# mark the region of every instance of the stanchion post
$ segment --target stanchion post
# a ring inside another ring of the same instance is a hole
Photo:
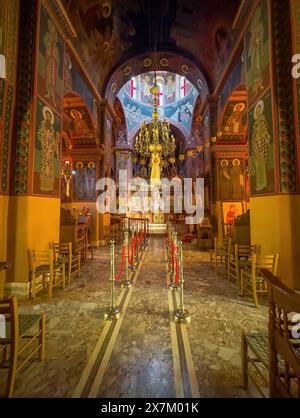
[[[138,220],[136,223],[136,261],[138,264],[140,260],[139,251],[139,235]]]
[[[170,276],[170,281],[169,288],[172,289],[178,289],[179,285],[180,284],[176,284],[175,280],[175,276],[176,272],[174,267],[172,264],[172,255],[171,257],[170,268],[169,272]],[[177,260],[176,259],[178,256],[178,243],[177,232],[173,231],[172,236],[171,243],[170,241],[171,247],[173,242],[174,253],[173,256],[173,260]],[[172,246],[170,249],[170,250],[172,254]]]
[[[168,225],[167,234],[167,243],[168,241],[167,251],[168,263],[170,264],[172,259],[171,256],[170,246],[171,244],[173,232],[171,226],[170,222]]]
[[[132,254],[131,259],[132,259],[132,263],[129,268],[131,271],[135,271],[136,269],[135,263],[136,259],[135,255],[133,254],[134,248],[135,247],[131,247]],[[129,232],[131,232],[131,243],[134,242],[135,236],[134,227],[134,223],[130,221],[130,225]]]
[[[106,320],[110,320],[119,319],[120,315],[120,310],[115,304],[115,243],[114,241],[110,241],[110,245],[111,245],[110,249],[111,271],[111,275],[110,279],[111,285],[111,299],[110,306],[104,313],[104,319]]]
[[[145,250],[147,242],[146,226],[146,219],[144,219],[143,222],[143,246]]]
[[[179,262],[180,280],[179,284],[180,294],[180,304],[179,308],[176,309],[174,313],[175,318],[175,322],[180,323],[189,323],[191,322],[191,318],[189,313],[184,307],[184,281],[183,260],[183,245],[182,241],[178,241],[179,253]]]
[[[129,255],[128,251],[129,239],[129,220],[127,219],[125,219],[124,232],[124,242],[123,242],[125,254],[125,280],[122,284],[122,287],[127,288],[133,287],[132,286],[132,282],[129,278]]]

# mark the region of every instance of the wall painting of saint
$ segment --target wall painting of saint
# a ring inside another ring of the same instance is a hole
[[[61,107],[63,84],[63,78],[64,44],[55,25],[48,15],[43,7],[41,8],[40,23],[39,48],[38,55],[38,95],[46,101],[48,105],[60,113],[61,111]]]
[[[270,85],[270,47],[268,23],[268,0],[261,0],[256,9],[253,16],[248,30],[245,36],[246,73],[248,96],[248,104],[250,108],[266,91]]]
[[[36,114],[36,126],[34,160],[34,170],[33,193],[38,195],[59,196],[60,192],[59,186],[60,184],[60,160],[61,138],[61,120],[48,106],[38,99],[37,101]]]
[[[235,200],[240,201],[244,200],[245,196],[245,181],[244,164],[243,159],[237,158],[232,159],[220,159],[218,162],[218,200],[222,201]]]
[[[91,161],[90,162],[82,161],[84,162],[79,161],[74,163],[73,167],[75,175],[73,177],[73,196],[72,201],[96,201],[96,163]]]
[[[251,186],[251,195],[270,194],[275,193],[275,173],[274,150],[274,138],[272,116],[271,92],[269,91],[251,110],[249,113],[249,152],[250,156],[249,161],[249,166]]]
[[[221,125],[220,130],[222,134],[220,141],[243,142],[244,141],[247,128],[247,112],[246,101],[230,101],[227,105],[224,113]]]

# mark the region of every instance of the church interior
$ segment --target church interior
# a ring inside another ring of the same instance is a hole
[[[300,397],[300,4],[300,0],[30,0],[0,0],[0,398],[253,398]],[[163,200],[164,185],[170,182],[168,200]],[[182,197],[181,185],[191,190]]]

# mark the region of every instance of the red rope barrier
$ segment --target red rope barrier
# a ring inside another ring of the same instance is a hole
[[[143,240],[144,236],[143,234],[143,231],[140,231],[139,236],[139,245],[140,247]]]
[[[132,256],[133,258],[136,254],[136,240],[135,235],[132,239],[132,244],[131,242],[132,246]]]
[[[122,250],[122,257],[121,262],[120,273],[115,277],[115,281],[119,281],[121,278],[123,274],[124,270],[125,253],[125,248],[123,245]]]
[[[174,244],[172,240],[171,245],[171,252],[172,268],[174,272]]]
[[[133,263],[133,251],[131,251],[132,249],[132,242],[130,246],[130,244],[128,244],[128,261],[129,265],[132,265]]]
[[[141,240],[141,233],[139,230],[138,235],[138,245],[140,248]]]

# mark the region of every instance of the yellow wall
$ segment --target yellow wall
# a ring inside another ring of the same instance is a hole
[[[278,252],[280,254],[279,271],[279,275],[281,280],[290,287],[294,289],[300,289],[300,196],[281,195],[251,198],[251,239],[253,244],[260,244],[262,254],[273,254]]]
[[[16,197],[10,197],[9,204],[8,233],[8,260],[13,266],[7,275],[7,282],[12,282],[23,283],[28,281],[29,266],[28,263],[28,249],[44,250],[49,248],[49,241],[59,241],[60,217],[60,199],[28,196]]]
[[[8,213],[9,197],[7,196],[0,195],[0,261],[7,261],[7,225]],[[4,277],[5,277],[6,272],[4,271],[0,273],[0,279]]]

